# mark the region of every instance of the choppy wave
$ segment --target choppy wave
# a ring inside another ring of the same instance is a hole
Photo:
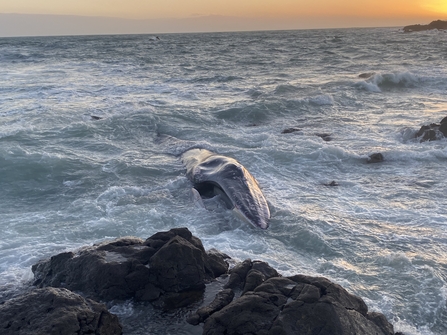
[[[409,88],[416,87],[420,82],[419,77],[409,72],[394,73],[374,74],[369,78],[356,84],[361,88],[371,92],[379,92],[396,89],[403,88]]]
[[[130,235],[146,238],[155,232],[185,225],[202,240],[206,248],[216,247],[239,261],[248,258],[267,261],[285,275],[303,273],[328,277],[365,299],[370,309],[382,312],[395,324],[395,330],[414,335],[440,335],[446,333],[447,236],[445,232],[445,163],[447,159],[447,139],[421,143],[414,137],[421,125],[438,122],[447,115],[446,81],[444,34],[429,33],[430,39],[418,38],[416,34],[402,34],[393,29],[330,30],[212,34],[164,35],[159,43],[147,42],[147,36],[117,36],[25,38],[0,40],[0,75],[8,80],[0,81],[0,227],[4,235],[0,241],[0,297],[28,287],[31,279],[30,266],[45,257],[107,239]],[[210,202],[209,210],[192,206],[190,187],[178,155],[191,147],[202,147],[236,158],[256,177],[271,207],[272,220],[268,231],[257,231]],[[110,307],[128,321],[129,334],[145,333],[145,322],[130,325],[145,308],[127,301]],[[385,157],[383,163],[367,164],[368,156],[380,152]],[[189,333],[175,324],[173,330]]]

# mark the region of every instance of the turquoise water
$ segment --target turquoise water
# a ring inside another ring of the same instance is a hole
[[[146,35],[25,38],[2,38],[0,46],[0,296],[25,289],[32,281],[31,264],[54,254],[109,239],[130,235],[146,238],[158,231],[186,225],[209,248],[216,248],[239,260],[247,258],[265,260],[285,275],[300,273],[327,277],[364,299],[371,310],[383,312],[399,332],[428,335],[447,333],[447,245],[446,140],[420,143],[413,138],[421,125],[439,121],[447,115],[447,35],[441,31],[405,35],[396,28],[159,35],[160,41]],[[268,231],[256,230],[209,200],[208,210],[195,207],[190,195],[191,184],[177,155],[194,144],[237,159],[256,177],[271,208],[272,217]],[[130,302],[113,308],[127,317],[142,312]],[[368,155],[381,151],[386,161],[379,164],[366,164]],[[179,139],[169,145],[157,141],[158,133]],[[143,324],[124,333],[145,333]],[[300,129],[283,135],[284,128]],[[324,186],[332,181],[339,183],[336,187]],[[320,134],[331,134],[328,142]]]

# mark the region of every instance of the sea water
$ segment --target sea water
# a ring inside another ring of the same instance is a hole
[[[284,275],[303,274],[327,277],[365,300],[370,310],[383,313],[399,332],[428,335],[447,333],[447,139],[422,143],[413,137],[422,125],[440,121],[447,113],[447,33],[437,31],[405,34],[397,28],[189,34],[145,35],[0,38],[0,294],[3,300],[30,287],[32,280],[31,266],[38,261],[64,251],[123,236],[150,237],[153,233],[184,226],[203,241],[205,248],[216,248],[238,260],[250,259],[266,261]],[[271,208],[270,228],[265,231],[250,226],[217,205],[206,209],[194,207],[190,184],[178,155],[192,143],[239,160],[257,179]],[[110,306],[124,321],[126,334],[157,333],[158,320],[151,308],[129,301]],[[161,325],[158,332],[190,334],[195,332],[171,321],[179,318],[171,315],[170,326]],[[367,164],[369,154],[383,153],[383,163]],[[157,140],[160,133],[178,139],[169,145]],[[133,322],[150,314],[149,321]]]

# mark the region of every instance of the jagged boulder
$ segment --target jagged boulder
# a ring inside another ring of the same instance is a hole
[[[192,235],[188,228],[176,228],[166,232],[159,232],[145,240],[132,237],[121,238],[111,242],[106,242],[74,252],[68,252],[57,255],[35,264],[32,268],[35,278],[34,286],[43,287],[62,287],[81,292],[89,297],[104,300],[125,299],[134,298],[141,301],[158,302],[162,308],[175,308],[189,303],[198,298],[205,287],[206,282],[226,272],[229,266],[220,254],[213,252],[207,255],[200,240]]]
[[[237,264],[234,268],[230,270],[230,277],[225,287],[226,288],[237,289],[242,290],[243,293],[254,290],[255,288],[266,280],[273,277],[279,277],[280,275],[275,269],[268,265],[268,263],[260,261],[253,261],[249,259]]]
[[[439,124],[433,123],[429,125],[423,125],[415,135],[415,137],[419,139],[420,142],[430,141],[437,140],[442,138],[447,137],[447,117],[444,117]]]
[[[24,335],[47,334],[70,335],[94,334],[101,335],[118,335],[122,334],[122,328],[116,316],[108,312],[106,306],[80,296],[68,290],[48,287],[49,288],[36,289],[31,292],[7,301],[0,306],[0,333],[6,335]]]
[[[324,278],[298,275],[290,277],[271,277],[257,286],[251,291],[246,291],[240,298],[236,299],[220,310],[215,312],[205,320],[203,334],[207,335],[230,334],[238,335],[251,334],[264,335],[299,334],[303,335],[312,334],[326,335],[351,334],[374,335],[394,335],[393,327],[381,313],[368,313],[367,307],[362,299],[349,293],[340,286]]]
[[[197,325],[207,319],[211,315],[229,304],[233,300],[235,295],[232,289],[227,288],[217,293],[212,303],[207,306],[203,307],[199,309],[188,317],[187,322],[193,325]]]
[[[146,240],[128,237],[72,252],[63,253],[34,265],[32,269],[35,274],[35,285],[40,287],[53,286],[63,287],[83,292],[86,296],[106,300],[133,298],[140,301],[148,301],[165,309],[171,309],[186,306],[203,298],[205,284],[215,277],[228,272],[227,256],[213,249],[206,253],[200,240],[192,235],[185,227],[155,234]],[[235,265],[229,272],[228,281],[210,304],[189,315],[187,321],[194,326],[204,322],[203,335],[222,334],[272,334],[335,334],[389,335],[394,334],[392,326],[381,313],[370,313],[362,299],[349,293],[340,286],[324,278],[299,275],[284,278],[273,268],[264,262],[248,259]],[[56,307],[65,312],[65,318],[72,320],[64,326],[48,321],[54,331],[47,328],[40,333],[75,334],[115,334],[115,328],[107,328],[113,321],[114,316],[107,314],[104,306],[82,298],[64,289],[47,288],[42,290],[62,292],[63,296],[73,296],[92,310],[101,312],[100,317],[84,312],[72,311],[73,304],[70,299],[53,299],[37,296],[25,303],[37,310],[42,307],[42,311],[56,320],[54,301],[61,301]],[[27,325],[47,324],[44,318],[31,317],[32,313],[14,311],[8,307],[14,305],[15,298],[0,306],[0,333],[11,334],[19,327],[26,334]],[[21,317],[15,320],[14,313]]]

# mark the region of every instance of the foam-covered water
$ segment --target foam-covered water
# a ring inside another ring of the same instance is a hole
[[[439,121],[447,115],[447,35],[442,32],[402,33],[397,29],[350,29],[270,32],[160,35],[160,41],[147,36],[116,36],[13,38],[0,39],[0,292],[4,298],[14,291],[26,289],[32,280],[31,265],[45,257],[107,239],[129,235],[147,238],[155,232],[186,225],[209,248],[214,247],[241,261],[246,258],[265,260],[285,275],[300,273],[325,276],[365,299],[370,309],[384,313],[399,332],[428,335],[447,333],[447,201],[446,186],[447,140],[420,143],[412,138],[421,125]],[[272,217],[268,231],[256,230],[220,208],[210,211],[192,206],[190,185],[177,154],[194,143],[239,160],[258,180],[271,207]],[[125,319],[135,320],[146,308],[127,301],[111,308]],[[380,151],[386,160],[380,164],[366,164],[367,156]],[[182,140],[168,145],[157,140],[157,134],[166,134]],[[126,334],[146,333],[144,321],[140,326],[126,326]],[[281,133],[286,128],[301,129],[287,134]],[[332,181],[339,183],[336,187],[324,186]]]

